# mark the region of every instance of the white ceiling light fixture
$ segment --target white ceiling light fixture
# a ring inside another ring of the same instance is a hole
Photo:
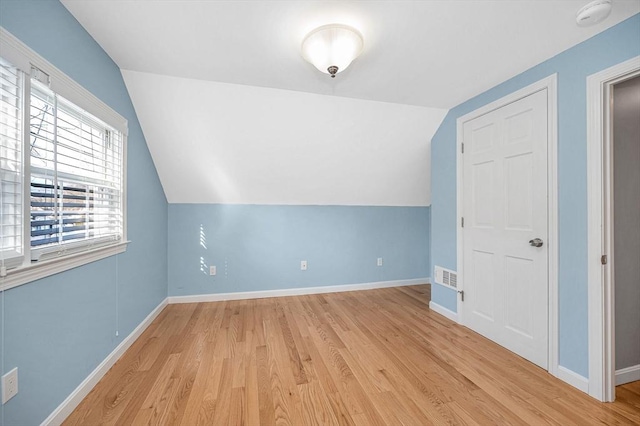
[[[591,26],[601,22],[608,17],[611,12],[612,5],[611,4],[611,0],[594,0],[583,7],[576,13],[576,21],[577,25],[582,27]]]
[[[338,24],[329,24],[317,28],[309,33],[302,42],[302,54],[305,59],[312,64],[320,71],[330,75],[333,79],[337,73],[345,70],[355,58],[359,56],[363,48],[364,44],[363,38],[360,32],[354,28],[346,25]]]

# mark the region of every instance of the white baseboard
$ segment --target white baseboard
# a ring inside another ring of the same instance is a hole
[[[136,341],[145,330],[153,321],[167,304],[166,298],[103,360],[71,394],[42,422],[41,426],[57,426],[62,424],[63,422],[89,393],[93,388],[132,344]]]
[[[582,391],[588,393],[589,384],[589,380],[586,378],[562,366],[558,366],[558,373],[557,377],[565,382]]]
[[[615,380],[616,386],[640,380],[640,364],[637,365],[618,370],[616,370],[615,375]]]
[[[168,296],[168,304],[187,303],[209,302],[277,297],[343,292],[405,286],[430,283],[430,278],[423,278],[392,281],[383,281],[367,283],[301,288],[243,292],[207,294],[180,296]]]
[[[457,323],[458,323],[458,314],[430,300],[429,304],[429,308],[433,311]]]

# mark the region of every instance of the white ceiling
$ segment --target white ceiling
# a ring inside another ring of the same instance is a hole
[[[590,0],[374,1],[279,1],[63,0],[61,1],[122,69],[213,81],[292,90],[438,108],[450,108],[547,59],[640,11],[640,0],[613,0],[613,12],[605,21],[592,27],[580,28],[575,23],[575,13]],[[307,32],[320,25],[333,22],[348,24],[361,30],[365,41],[364,51],[351,67],[333,79],[317,71],[300,56],[300,44]]]
[[[284,1],[60,0],[120,67],[169,203],[211,203],[424,206],[430,204],[430,140],[450,108],[639,12],[640,0],[615,0],[611,17],[592,28],[575,26],[575,12],[589,0],[407,1]],[[343,23],[359,28],[365,39],[364,53],[333,80],[300,57],[300,42],[311,29],[327,23]]]

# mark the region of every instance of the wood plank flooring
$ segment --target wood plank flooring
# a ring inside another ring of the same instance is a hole
[[[640,382],[617,388],[618,401],[605,405],[560,381],[539,368],[473,332],[429,311],[430,285],[331,294],[168,306],[67,419],[64,425],[97,425],[102,424],[139,425],[406,425],[453,424],[484,425],[503,424],[541,425],[640,424]]]

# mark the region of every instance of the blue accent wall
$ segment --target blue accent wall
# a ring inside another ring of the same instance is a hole
[[[429,277],[430,207],[312,206],[190,204],[169,204],[169,296],[254,291],[363,283]],[[308,260],[308,271],[300,271],[300,260]],[[217,276],[209,276],[209,265],[217,266]],[[383,267],[378,267],[376,263],[378,257],[383,257]]]
[[[558,172],[559,224],[559,365],[588,378],[587,226],[586,101],[586,78],[590,75],[636,56],[640,54],[640,15],[635,15],[625,21],[493,88],[457,106],[450,111],[432,140],[432,266],[439,265],[455,270],[457,266],[456,237],[456,120],[466,114],[552,74],[558,73]],[[432,291],[432,301],[456,312],[456,293],[434,284]]]
[[[0,24],[30,47],[125,117],[129,121],[127,219],[129,244],[127,252],[0,293],[1,335],[0,360],[3,374],[15,367],[19,367],[19,394],[0,408],[0,425],[36,425],[44,420],[167,295],[167,203],[133,107],[118,67],[58,0],[1,0],[0,5]]]

